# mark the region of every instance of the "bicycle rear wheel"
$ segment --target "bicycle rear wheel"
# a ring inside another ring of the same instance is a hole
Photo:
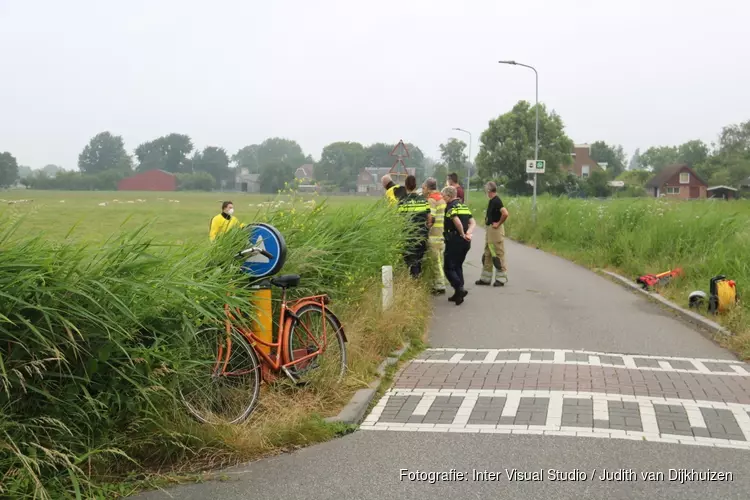
[[[233,327],[229,336],[224,328],[208,327],[197,332],[190,345],[188,369],[180,386],[180,395],[189,412],[198,420],[204,423],[221,423],[236,424],[246,420],[254,409],[259,399],[261,376],[260,364],[256,353],[243,336]]]
[[[292,361],[302,360],[289,368],[290,373],[301,382],[319,382],[323,381],[338,382],[342,379],[345,373],[347,360],[343,327],[337,317],[329,309],[324,310],[319,304],[305,304],[293,312],[298,316],[298,321],[290,319],[286,322],[285,331],[287,337],[288,359]],[[307,359],[305,357],[319,350],[323,349],[320,353]]]

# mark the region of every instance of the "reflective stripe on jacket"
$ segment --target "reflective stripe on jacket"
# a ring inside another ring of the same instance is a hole
[[[429,195],[428,200],[430,207],[430,212],[433,218],[433,225],[430,230],[429,235],[435,237],[443,237],[444,220],[446,207],[446,203],[441,194],[437,192],[434,192]]]

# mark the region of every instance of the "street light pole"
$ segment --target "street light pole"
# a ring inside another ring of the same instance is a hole
[[[536,86],[535,84],[536,94],[536,115],[535,138],[535,144],[534,163],[536,169],[536,163],[538,159],[538,151],[539,147],[538,142],[539,118],[538,95],[538,71],[532,66],[520,63],[510,60],[505,61],[497,61],[501,64],[505,64],[522,66],[533,70],[535,74]],[[535,170],[534,174],[533,189],[532,214],[535,223],[537,211],[536,206],[537,180],[537,174]]]
[[[468,134],[470,142],[469,143],[469,163],[471,163],[472,135],[469,131],[459,128],[453,128],[453,130],[460,131]],[[470,167],[467,170],[467,188],[465,192],[465,198],[464,203],[468,203],[469,194],[470,186],[470,172],[471,174]]]

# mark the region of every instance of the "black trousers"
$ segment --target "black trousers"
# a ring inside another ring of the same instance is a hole
[[[446,237],[444,256],[444,272],[447,279],[454,290],[462,290],[464,287],[463,264],[470,249],[471,243],[463,239],[457,233]]]
[[[410,273],[413,278],[418,278],[422,272],[422,265],[427,248],[427,237],[421,238],[418,241],[411,244],[404,254],[404,260],[406,265],[409,269]]]

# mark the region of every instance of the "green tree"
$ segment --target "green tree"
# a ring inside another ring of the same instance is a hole
[[[53,164],[47,164],[40,170],[48,176],[52,178],[56,177],[57,174],[65,172],[63,168],[57,165]],[[123,169],[124,171],[129,172],[129,169]]]
[[[18,178],[18,166],[16,158],[10,152],[0,153],[0,187],[6,187],[14,184]]]
[[[140,145],[136,148],[135,153],[139,163],[137,171],[145,171],[158,169],[173,173],[188,172],[193,172],[192,162],[187,159],[188,155],[193,151],[193,144],[191,139],[188,135],[172,133]]]
[[[131,156],[127,154],[122,137],[113,135],[110,132],[106,131],[98,134],[91,139],[88,144],[79,155],[78,166],[80,171],[87,174],[95,174],[110,170],[114,170],[124,172],[128,172],[132,171],[132,160]]]
[[[525,169],[526,160],[534,158],[535,132],[535,107],[524,101],[519,101],[512,110],[489,122],[489,127],[480,135],[481,146],[476,161],[479,176],[485,179],[499,177],[502,173],[508,180],[506,187],[512,193],[530,193],[532,188],[527,183],[527,175]],[[560,174],[560,166],[572,164],[571,152],[573,147],[573,141],[565,135],[563,120],[555,112],[547,113],[545,105],[540,104],[539,115],[539,159],[546,160],[546,172],[541,177],[538,192],[543,192],[551,186],[561,182],[564,176]]]
[[[692,140],[683,144],[678,147],[678,163],[687,163],[689,166],[694,167],[704,163],[709,157],[709,148],[702,140]]]
[[[640,150],[638,147],[631,158],[628,168],[628,170],[639,170],[643,168],[641,163],[640,154]]]
[[[719,137],[718,153],[724,155],[731,155],[735,154],[744,155],[750,153],[750,120],[743,123],[730,125],[723,127]]]
[[[589,196],[600,197],[609,197],[612,193],[612,189],[608,184],[610,179],[607,172],[596,170],[587,178],[584,184],[584,189]]]
[[[640,159],[641,164],[652,169],[653,173],[658,173],[666,166],[678,163],[679,159],[679,155],[678,148],[674,146],[661,146],[657,147],[651,147],[641,154]]]
[[[263,193],[276,193],[281,190],[285,189],[286,184],[293,182],[294,177],[294,173],[297,167],[282,161],[278,161],[265,164],[262,168],[259,177],[260,188]]]
[[[335,142],[324,147],[322,152],[320,161],[315,165],[314,174],[316,180],[328,183],[333,183],[345,190],[355,190],[357,177],[362,168],[366,167],[368,163],[367,153],[364,147],[360,143],[354,142]]]
[[[227,153],[223,148],[212,146],[204,148],[202,152],[196,152],[193,157],[192,163],[194,172],[204,172],[211,175],[220,186],[224,182],[231,181],[232,176],[232,172],[229,166],[229,158]]]
[[[598,163],[607,163],[607,172],[612,180],[625,170],[626,160],[626,156],[621,145],[615,146],[611,146],[603,141],[597,141],[591,144],[591,158]]]
[[[446,143],[440,144],[441,158],[443,162],[446,166],[449,172],[456,172],[462,184],[463,184],[467,174],[466,164],[468,157],[465,152],[467,145],[464,141],[452,138]]]
[[[444,163],[440,162],[435,164],[432,176],[436,179],[438,186],[439,190],[444,184],[446,180],[449,173],[448,169]]]
[[[257,150],[257,160],[261,169],[268,164],[283,162],[294,167],[295,170],[307,161],[302,149],[296,141],[277,137],[265,139],[259,146]]]
[[[19,179],[25,179],[29,178],[33,176],[34,172],[30,167],[23,165],[19,165],[18,168],[18,175]]]
[[[622,173],[617,179],[622,181],[628,186],[634,186],[642,188],[646,186],[645,185],[653,176],[653,174],[647,171],[643,170],[629,170]]]
[[[237,151],[231,158],[238,169],[247,168],[249,173],[254,174],[260,173],[261,166],[259,162],[258,153],[261,145],[253,144],[244,147]]]

